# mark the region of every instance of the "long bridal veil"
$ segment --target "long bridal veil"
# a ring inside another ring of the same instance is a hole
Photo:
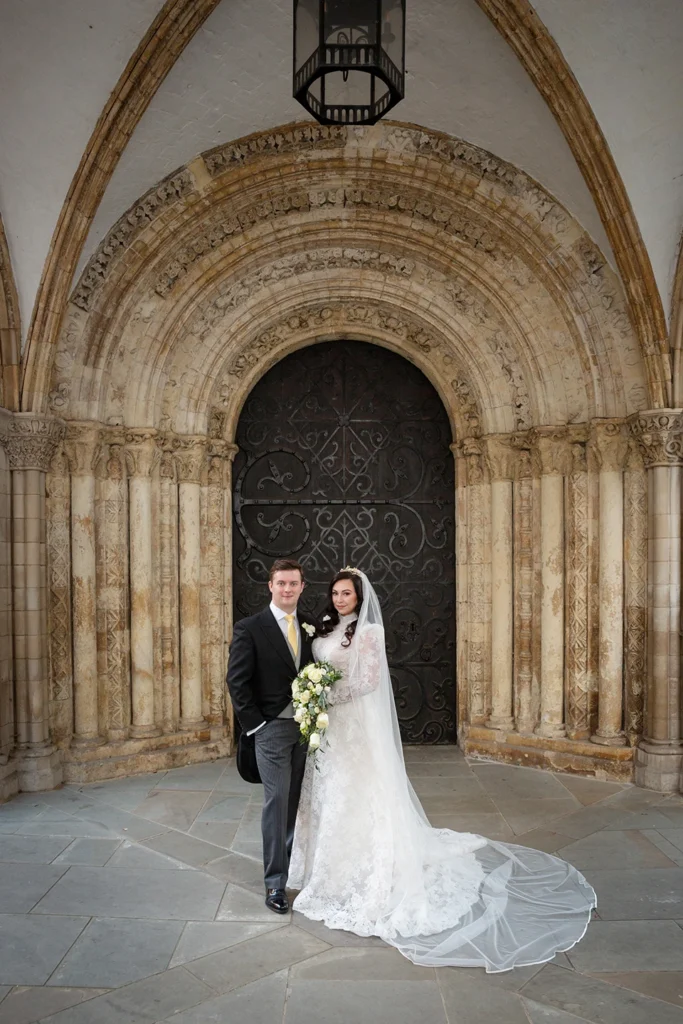
[[[373,904],[377,916],[375,932],[415,963],[428,966],[484,966],[489,973],[548,961],[559,951],[567,950],[584,936],[596,899],[594,890],[573,866],[547,853],[470,834],[431,827],[407,776],[385,648],[381,609],[375,592],[366,576],[360,572],[364,594],[349,664],[349,695],[366,748],[356,754],[362,761],[364,814],[382,851],[381,861],[388,875],[381,882],[381,899],[376,899],[378,886],[369,879],[364,905]]]

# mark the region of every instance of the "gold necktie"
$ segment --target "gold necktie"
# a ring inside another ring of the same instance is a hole
[[[294,654],[295,660],[298,655],[298,640],[297,631],[294,622],[294,615],[285,615],[288,624],[287,631],[287,637]]]

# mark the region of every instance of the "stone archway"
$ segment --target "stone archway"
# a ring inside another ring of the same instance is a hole
[[[552,197],[517,169],[469,144],[410,126],[388,123],[365,129],[294,125],[229,144],[202,156],[148,193],[109,233],[77,284],[53,362],[33,379],[51,382],[30,400],[67,421],[67,438],[48,475],[52,734],[62,746],[67,778],[84,778],[215,755],[230,748],[230,718],[224,706],[223,675],[230,631],[231,462],[239,413],[254,384],[283,357],[314,342],[347,339],[377,343],[404,356],[422,371],[439,393],[456,439],[457,641],[460,732],[465,749],[511,760],[631,777],[634,749],[644,731],[647,541],[646,469],[668,449],[653,436],[674,429],[644,413],[659,388],[656,361],[639,349],[618,280],[593,242]],[[669,747],[639,750],[645,764],[679,764],[673,721],[657,713],[645,726]]]

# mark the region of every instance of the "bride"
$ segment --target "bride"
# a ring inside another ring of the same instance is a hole
[[[597,901],[593,889],[575,868],[550,854],[465,833],[431,827],[406,774],[386,654],[380,605],[370,582],[361,571],[347,568],[336,575],[329,588],[330,603],[312,650],[315,660],[330,662],[344,674],[333,689],[325,750],[307,759],[287,886],[299,892],[292,907],[307,918],[363,936],[378,935],[415,963],[428,966],[484,966],[490,973],[547,961],[582,939]]]

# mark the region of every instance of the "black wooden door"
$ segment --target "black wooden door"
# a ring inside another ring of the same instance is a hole
[[[234,468],[234,596],[236,620],[261,608],[268,599],[266,584],[270,565],[276,557],[296,557],[305,567],[307,585],[302,602],[305,610],[318,613],[333,573],[347,565],[360,567],[370,578],[382,603],[390,668],[403,739],[407,743],[455,743],[454,476],[448,417],[433,386],[418,369],[401,357],[374,345],[340,340],[315,345],[287,357],[265,375],[250,394],[241,415],[236,439],[239,449]]]

